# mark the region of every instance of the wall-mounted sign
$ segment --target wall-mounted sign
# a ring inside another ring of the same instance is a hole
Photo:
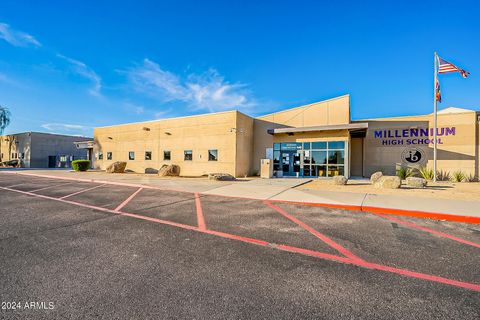
[[[373,139],[381,141],[382,146],[414,145],[428,145],[434,143],[433,137],[434,129],[432,128],[410,128],[408,129],[382,129],[374,130],[373,135]],[[437,130],[437,144],[444,144],[446,136],[456,136],[456,127],[439,127]]]
[[[419,148],[408,148],[403,151],[401,155],[402,161],[403,162],[407,164],[417,164],[419,165],[425,163],[427,159],[423,150]]]
[[[292,150],[294,151],[303,149],[302,148],[302,144],[300,143],[281,143],[281,150],[283,151]]]

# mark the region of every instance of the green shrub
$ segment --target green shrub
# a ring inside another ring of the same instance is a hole
[[[426,180],[430,181],[433,180],[434,176],[434,173],[433,169],[425,167],[420,167],[422,168],[419,168],[420,175]]]
[[[462,171],[458,170],[459,171],[455,171],[452,176],[452,181],[455,182],[462,182],[466,180],[466,176]]]
[[[405,180],[406,178],[414,176],[414,172],[413,169],[406,167],[401,167],[397,169],[397,175],[400,179]]]
[[[73,170],[78,171],[87,171],[90,167],[90,160],[75,160],[71,163]]]
[[[447,171],[439,170],[441,171],[437,171],[437,180],[440,181],[449,181],[451,180],[451,176],[449,172]]]

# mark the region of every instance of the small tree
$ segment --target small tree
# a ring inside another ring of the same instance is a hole
[[[1,136],[2,136],[5,129],[9,124],[11,115],[8,109],[0,105],[0,156],[1,154],[2,140]],[[1,163],[3,159],[0,159],[0,161]]]

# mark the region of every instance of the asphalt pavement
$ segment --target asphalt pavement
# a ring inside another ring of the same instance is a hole
[[[344,319],[480,319],[480,225],[401,217],[277,202],[206,195],[196,193],[81,182],[0,173],[0,318],[11,319]]]

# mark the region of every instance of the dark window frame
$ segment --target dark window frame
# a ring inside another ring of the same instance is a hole
[[[107,152],[107,160],[112,160],[113,158],[113,153],[111,152]]]
[[[193,161],[193,150],[184,150],[184,161]],[[189,156],[188,158],[186,157]]]
[[[169,150],[164,150],[163,153],[163,160],[166,161],[170,161],[171,159],[171,151]],[[168,157],[167,155],[168,153]]]
[[[218,149],[209,149],[208,152],[208,161],[218,161]],[[211,157],[211,153],[212,151],[215,152],[215,157]]]
[[[152,151],[145,151],[145,160],[148,161],[152,160]]]
[[[129,161],[131,161],[135,160],[135,152],[133,151],[129,151],[128,153],[128,157]]]

